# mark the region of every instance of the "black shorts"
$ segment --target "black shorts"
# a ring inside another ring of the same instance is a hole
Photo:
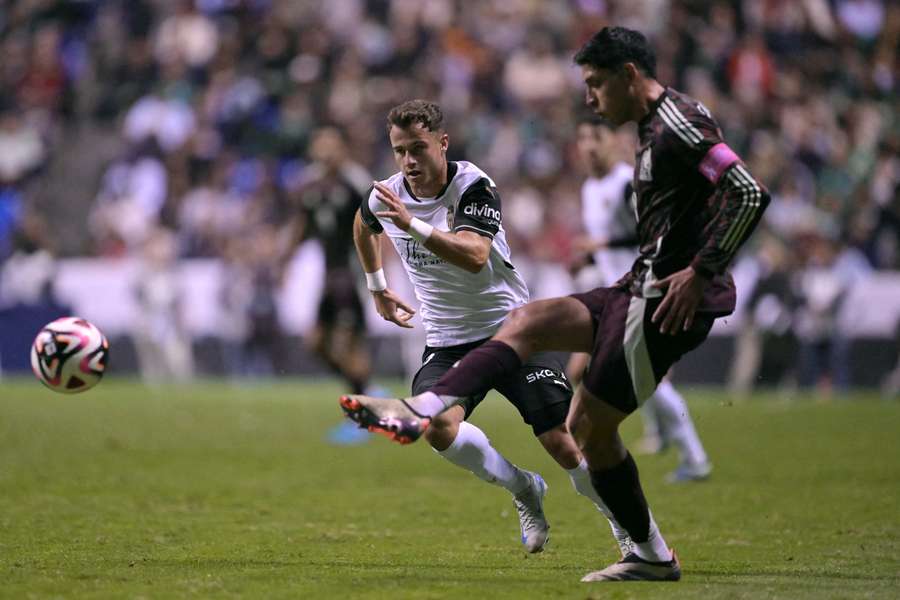
[[[494,388],[516,407],[526,424],[530,424],[536,437],[565,423],[572,395],[571,387],[566,377],[562,356],[557,353],[536,353],[526,361],[519,371],[508,377]],[[413,379],[412,390],[413,395],[427,391],[450,369],[470,351],[483,344],[487,339],[444,348],[425,347],[422,359],[423,363]],[[467,419],[485,396],[481,396],[470,399],[462,404]]]
[[[318,311],[318,324],[327,330],[341,328],[350,330],[357,334],[365,333],[365,313],[356,286],[356,281],[351,271],[342,269],[329,271],[326,280]]]
[[[594,329],[594,339],[591,357],[582,382],[590,393],[625,413],[631,413],[649,397],[674,363],[705,340],[716,316],[698,312],[690,329],[673,335],[663,335],[656,324],[652,323],[651,318],[662,298],[647,299],[634,297],[625,289],[616,287],[604,287],[571,296],[583,303],[591,313]]]

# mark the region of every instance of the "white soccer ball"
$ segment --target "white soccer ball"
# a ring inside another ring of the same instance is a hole
[[[75,317],[64,317],[47,324],[37,335],[31,347],[31,364],[36,377],[46,386],[54,391],[67,394],[80,393],[92,388],[101,380],[107,364],[109,349],[108,341],[96,326],[83,319]]]

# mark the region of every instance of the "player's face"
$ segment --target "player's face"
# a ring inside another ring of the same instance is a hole
[[[340,165],[346,152],[343,141],[339,132],[332,128],[323,128],[315,133],[312,140],[310,148],[310,154],[313,159],[332,169],[337,169]]]
[[[586,102],[593,111],[607,120],[617,126],[631,120],[631,109],[630,94],[631,82],[625,67],[613,70],[586,65],[582,65],[582,74],[586,87]]]
[[[446,155],[448,144],[448,135],[443,132],[432,132],[419,123],[415,123],[405,129],[392,125],[389,135],[395,161],[413,190],[418,195],[429,196],[436,195],[443,186],[447,168]]]

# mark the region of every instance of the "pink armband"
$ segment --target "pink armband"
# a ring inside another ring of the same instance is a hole
[[[700,163],[699,168],[701,174],[714,184],[716,184],[725,170],[740,159],[730,148],[726,143],[722,142],[710,148],[706,155]]]

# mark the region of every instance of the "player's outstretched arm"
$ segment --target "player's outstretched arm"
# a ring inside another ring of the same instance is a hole
[[[402,202],[393,191],[377,181],[374,186],[378,198],[387,209],[376,213],[379,218],[389,219],[400,229],[408,232],[439,257],[452,264],[472,273],[478,273],[488,261],[492,239],[472,231],[445,232],[435,229],[412,217]]]
[[[409,321],[416,312],[412,308],[391,290],[387,286],[382,266],[379,235],[363,222],[361,212],[357,211],[353,226],[353,239],[360,262],[366,274],[367,286],[371,293],[378,313],[384,319],[404,328],[413,328]]]

